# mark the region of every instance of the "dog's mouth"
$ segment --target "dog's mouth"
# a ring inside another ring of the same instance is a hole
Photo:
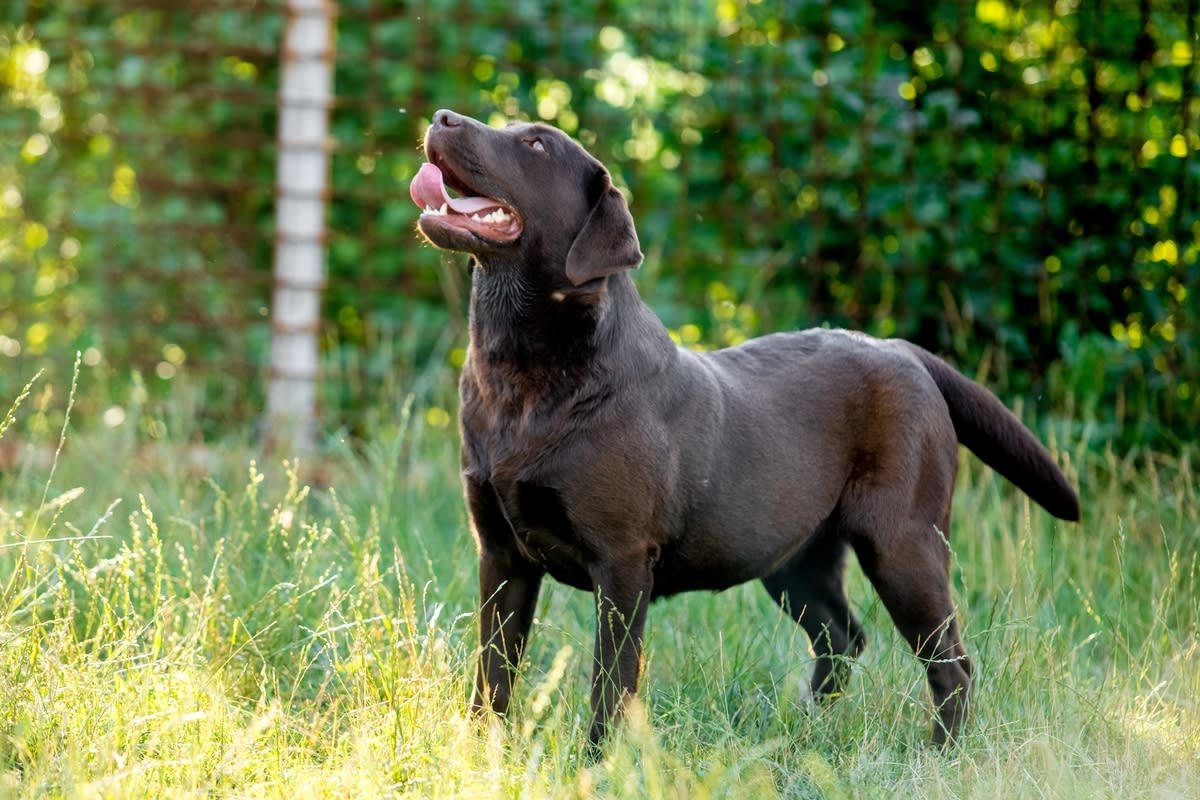
[[[422,208],[421,221],[463,230],[490,242],[505,243],[514,241],[522,232],[523,226],[519,216],[511,207],[493,198],[473,195],[472,190],[453,174],[430,162],[422,165],[410,185],[410,196],[417,205]],[[446,187],[463,196],[451,197]]]

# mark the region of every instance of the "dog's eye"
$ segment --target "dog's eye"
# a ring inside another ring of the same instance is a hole
[[[542,141],[539,137],[532,137],[524,140],[527,145],[537,152],[545,152],[545,147]]]

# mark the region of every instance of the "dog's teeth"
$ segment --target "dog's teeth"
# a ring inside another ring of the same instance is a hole
[[[502,209],[496,209],[485,215],[478,213],[472,214],[469,218],[473,221],[488,224],[498,224],[507,222],[512,220],[512,215]],[[447,215],[447,205],[444,203],[440,209],[435,209],[431,206],[427,205],[425,208],[425,213],[433,215]]]

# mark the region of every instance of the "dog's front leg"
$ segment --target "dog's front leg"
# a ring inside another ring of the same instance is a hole
[[[598,744],[604,737],[609,721],[618,713],[626,697],[636,693],[641,665],[641,644],[653,582],[652,566],[657,556],[657,547],[652,547],[653,553],[640,552],[629,558],[608,562],[592,570],[597,607],[597,625],[594,654],[595,662],[592,689],[592,719],[589,736],[592,745]]]
[[[489,708],[498,714],[504,714],[508,709],[514,675],[519,664],[532,621],[543,573],[542,569],[523,559],[512,544],[513,532],[490,485],[468,480],[467,485],[468,506],[479,547],[480,620],[480,650],[471,709],[477,713]]]
[[[542,576],[540,571],[516,570],[493,555],[481,554],[480,561],[480,638],[481,652],[477,670],[472,708],[477,712],[489,707],[497,714],[505,714],[508,708],[514,676],[520,661],[531,625]]]

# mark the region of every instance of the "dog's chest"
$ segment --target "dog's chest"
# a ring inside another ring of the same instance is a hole
[[[543,567],[558,581],[577,588],[591,589],[591,581],[585,566],[590,560],[588,549],[579,538],[557,490],[527,481],[501,481],[493,484],[497,499],[514,535],[516,547],[526,559]]]
[[[474,374],[464,371],[461,392],[461,417],[465,467],[486,480],[527,480],[532,475],[546,472],[555,455],[572,435],[570,391],[561,389],[548,380],[537,390],[506,385],[496,374]]]
[[[530,415],[498,414],[464,405],[462,413],[462,443],[465,469],[484,480],[513,482],[527,479],[542,472],[562,442],[563,434],[552,425],[547,425],[544,420]]]
[[[466,476],[490,486],[511,532],[513,544],[523,558],[542,567],[555,579],[572,587],[588,590],[592,588],[586,565],[592,561],[590,550],[582,540],[558,491],[547,484],[545,476],[559,475],[562,460],[571,449],[571,436],[556,426],[545,424],[545,418],[491,416],[464,404],[463,409],[463,465]]]

